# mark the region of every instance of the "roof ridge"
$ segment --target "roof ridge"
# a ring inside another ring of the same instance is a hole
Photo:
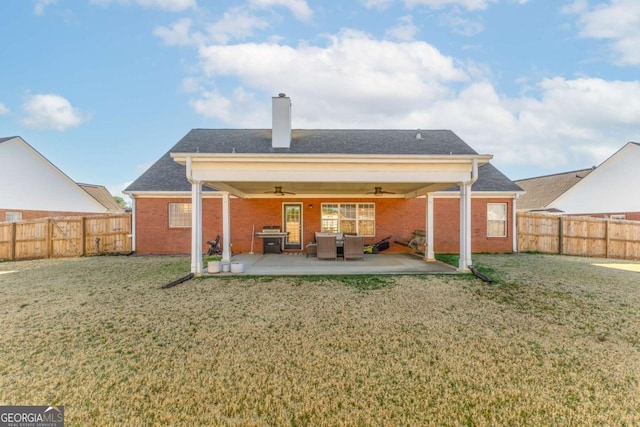
[[[545,178],[563,175],[573,174],[581,172],[590,171],[596,170],[596,166],[591,166],[593,167],[586,168],[570,171],[560,172],[551,174],[532,177],[519,179],[518,180],[514,180],[515,183],[519,182],[536,179]]]

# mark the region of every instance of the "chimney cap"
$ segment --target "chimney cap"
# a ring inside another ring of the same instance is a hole
[[[286,94],[284,93],[279,93],[278,96],[282,98],[282,97],[286,97]]]

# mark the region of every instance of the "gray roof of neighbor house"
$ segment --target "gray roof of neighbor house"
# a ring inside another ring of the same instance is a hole
[[[473,155],[477,153],[451,130],[292,130],[291,146],[287,149],[272,149],[272,129],[193,129],[126,189],[125,192],[158,191],[191,191],[191,187],[186,178],[185,167],[178,164],[170,157],[170,153],[255,153],[310,154],[414,155],[444,155],[453,154]],[[487,164],[480,167],[480,178],[473,187],[474,191],[480,187],[484,191],[520,191],[520,188],[491,165]]]
[[[124,212],[124,209],[116,202],[114,198],[105,186],[99,185],[80,183],[76,183],[84,190],[101,204],[110,212]]]
[[[0,137],[0,143],[16,138],[16,136],[12,136],[10,137]]]
[[[518,210],[543,210],[556,199],[567,191],[593,171],[595,167],[577,170],[537,177],[534,177],[515,181],[515,183],[527,192],[518,199],[517,206]]]

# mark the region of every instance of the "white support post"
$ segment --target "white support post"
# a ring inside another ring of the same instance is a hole
[[[466,227],[465,231],[466,235],[465,253],[466,267],[473,265],[472,258],[472,194],[472,186],[470,182],[465,184],[465,199],[466,197],[465,203],[466,207],[465,212],[466,217],[465,222]]]
[[[459,235],[460,239],[459,252],[459,264],[458,271],[468,271],[468,267],[470,264],[470,224],[470,218],[469,187],[468,183],[464,182],[459,184],[460,188],[460,226]]]
[[[222,211],[223,219],[222,223],[223,229],[222,243],[223,241],[222,252],[222,262],[230,262],[231,260],[230,230],[230,194],[227,192],[222,192]]]
[[[137,230],[136,213],[136,199],[132,194],[131,197],[131,206],[132,210],[131,225],[131,251],[134,252],[136,251]]]
[[[434,204],[433,193],[427,193],[427,204],[426,208],[427,212],[426,220],[427,224],[425,229],[427,233],[427,245],[425,257],[426,261],[435,261],[434,244],[434,225],[433,221],[434,215]]]
[[[516,253],[518,252],[518,241],[517,218],[517,200],[519,195],[517,194],[513,197],[512,208],[512,232],[513,248],[513,252]]]
[[[195,276],[201,276],[203,272],[202,249],[202,185],[200,181],[193,181],[192,184],[192,248],[191,272],[193,272]]]

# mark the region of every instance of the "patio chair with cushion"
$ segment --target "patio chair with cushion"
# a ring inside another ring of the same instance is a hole
[[[317,251],[317,259],[337,259],[336,239],[335,235],[328,236],[316,235]]]
[[[362,236],[357,236],[345,235],[344,238],[344,249],[343,247],[344,260],[351,259],[357,259],[364,260],[364,240]]]

